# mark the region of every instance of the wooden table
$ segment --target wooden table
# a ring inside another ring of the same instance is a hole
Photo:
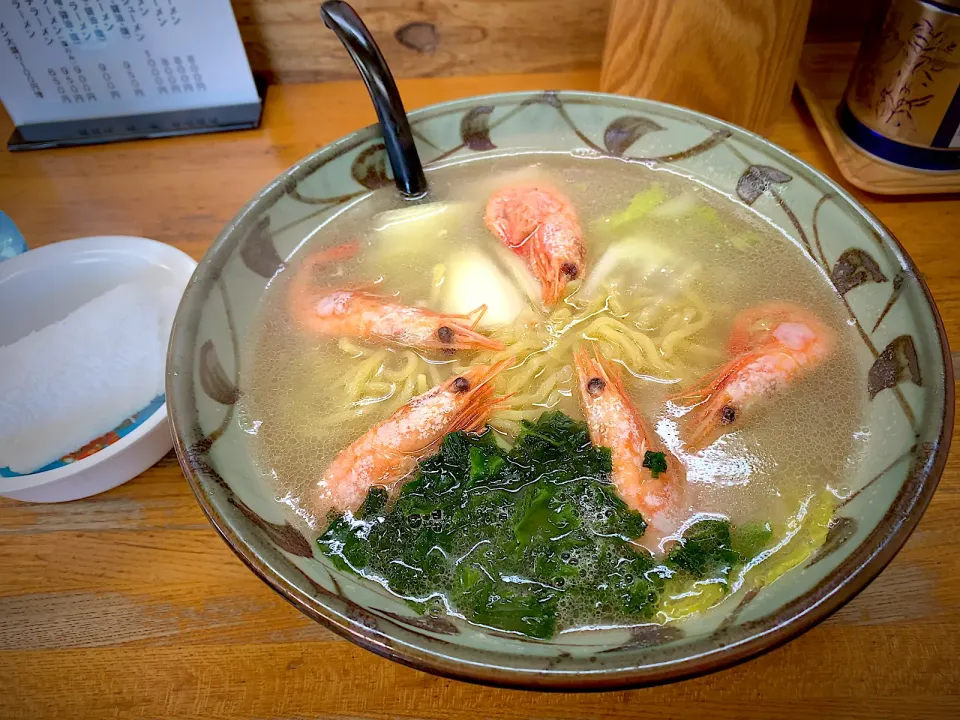
[[[489,689],[439,678],[395,664],[356,647],[298,613],[244,567],[204,519],[172,453],[137,479],[104,495],[63,505],[32,505],[0,500],[0,718],[45,718],[453,718],[800,717],[960,717],[960,454],[954,452],[932,504],[903,552],[864,593],[826,622],[784,647],[732,670],[665,687],[605,694],[566,696]],[[239,207],[272,177],[313,149],[374,120],[359,82],[271,87],[260,131],[14,155],[0,152],[0,207],[14,218],[32,246],[84,235],[112,234],[143,235],[173,244],[197,258]],[[955,197],[874,198],[851,189],[903,242],[931,286],[954,344],[960,349],[960,199]],[[414,80],[400,83],[408,108],[495,90],[597,87],[597,72]],[[805,109],[793,104],[767,133],[773,140],[835,178],[840,178]],[[0,137],[9,134],[9,121],[1,121]]]

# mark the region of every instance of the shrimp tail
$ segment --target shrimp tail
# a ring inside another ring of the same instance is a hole
[[[360,242],[354,241],[319,251],[305,259],[291,281],[289,292],[289,306],[291,314],[302,321],[309,323],[310,317],[310,301],[317,291],[317,269],[327,265],[352,258],[360,251]]]
[[[295,279],[305,284],[315,280],[314,274],[318,268],[337,262],[349,259],[357,255],[360,249],[360,245],[356,240],[316,252],[304,260]]]
[[[316,263],[327,263],[345,260],[356,256],[360,249],[360,243],[357,241],[352,241],[317,252],[311,259]]]
[[[736,318],[728,340],[728,349],[731,354],[737,355],[757,349],[763,342],[765,334],[761,325],[765,322],[796,322],[817,329],[817,335],[826,336],[827,331],[818,320],[803,308],[785,301],[773,301],[748,308],[740,312]]]

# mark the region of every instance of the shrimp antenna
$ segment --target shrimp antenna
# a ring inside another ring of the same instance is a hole
[[[470,327],[471,330],[476,330],[476,328],[489,308],[486,304],[482,304],[468,314],[468,318],[469,317],[476,313],[478,317],[474,318]]]

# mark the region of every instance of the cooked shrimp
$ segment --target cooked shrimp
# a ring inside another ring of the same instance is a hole
[[[585,269],[585,250],[582,230],[576,213],[570,201],[558,190],[541,185],[537,186],[528,185],[504,188],[494,193],[488,201],[485,214],[485,222],[490,231],[525,260],[541,285],[543,302],[552,306],[560,299],[568,282],[583,276]]]
[[[317,269],[347,255],[349,245],[319,253],[307,259],[290,284],[290,312],[302,326],[317,334],[385,342],[425,350],[470,350],[474,349],[503,350],[504,344],[477,332],[466,321],[478,322],[486,308],[481,306],[468,315],[443,314],[417,307],[398,304],[386,298],[361,290],[342,290],[319,292],[315,289]]]
[[[458,377],[451,379],[412,399],[385,420],[372,428],[341,452],[332,462],[316,485],[314,495],[322,516],[331,508],[341,512],[357,510],[372,486],[383,486],[391,490],[414,470],[419,460],[434,453],[443,436],[456,431],[477,431],[483,428],[491,412],[499,401],[493,398],[493,381],[514,359],[508,358],[491,366],[475,365]]]
[[[696,451],[710,444],[723,435],[740,427],[754,407],[762,400],[770,397],[820,364],[831,352],[835,343],[835,334],[805,309],[789,303],[768,303],[743,311],[735,321],[728,347],[734,358],[720,369],[704,378],[696,387],[670,400],[678,406],[692,405],[693,409],[685,416],[682,436],[691,450]]]
[[[665,514],[675,507],[682,494],[682,488],[678,481],[682,476],[682,466],[660,444],[657,438],[647,426],[626,394],[619,372],[595,352],[595,359],[591,358],[584,348],[575,352],[574,359],[578,374],[581,401],[593,445],[610,449],[612,464],[612,481],[619,495],[630,508],[641,513],[648,522],[662,526]],[[648,451],[665,453],[667,468],[655,478],[653,470],[642,467]]]

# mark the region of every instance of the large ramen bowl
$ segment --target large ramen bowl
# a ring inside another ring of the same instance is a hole
[[[945,463],[953,420],[953,383],[946,339],[936,308],[915,266],[891,234],[844,190],[812,168],[756,135],[694,112],[649,101],[582,92],[495,94],[428,107],[410,114],[421,158],[429,165],[535,150],[618,157],[667,168],[705,183],[768,220],[794,241],[832,282],[839,302],[858,332],[865,398],[863,425],[869,431],[868,452],[843,481],[851,491],[834,516],[825,543],[793,570],[765,587],[747,585],[707,614],[674,626],[646,625],[563,634],[546,641],[486,630],[455,617],[420,615],[378,586],[334,569],[311,541],[292,526],[252,461],[249,438],[236,419],[241,350],[255,328],[257,306],[269,281],[307,238],[323,245],[322,225],[359,197],[392,181],[377,127],[364,128],[310,155],[267,186],[230,222],[200,264],[177,313],[169,355],[167,395],[181,465],[205,513],[229,545],[255,573],[301,611],[354,642],[381,655],[441,675],[502,686],[578,690],[654,684],[722,668],[779,645],[819,622],[865,587],[903,545],[930,500]]]

